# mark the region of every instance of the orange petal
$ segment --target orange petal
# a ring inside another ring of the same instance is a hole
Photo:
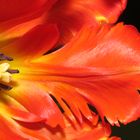
[[[9,91],[10,96],[11,96],[17,101],[24,106],[27,110],[33,114],[37,115],[40,118],[44,119],[48,125],[55,127],[56,126],[59,124],[63,127],[64,125],[63,118],[62,114],[57,106],[49,95],[49,94],[45,92],[46,91],[42,89],[40,84],[36,82],[30,82],[18,80],[18,86],[13,88],[13,89]]]
[[[25,59],[26,56],[26,60],[27,59],[40,56],[47,52],[50,49],[54,46],[58,39],[59,35],[56,25],[48,24],[44,25],[39,25],[32,29],[32,30],[28,32],[22,37],[16,40],[11,44],[7,46],[1,48],[1,52],[2,52],[9,55],[10,56],[17,59]]]
[[[58,101],[59,105],[60,104],[64,111],[64,114],[74,123],[75,120],[73,119],[76,118],[82,125],[84,119],[86,118],[88,120],[94,125],[96,125],[98,121],[98,116],[94,113],[92,113],[88,106],[88,103],[84,100],[82,96],[80,96],[78,92],[75,90],[77,89],[69,85],[62,83],[64,84],[57,82],[53,82],[49,81],[47,85],[47,81],[44,85],[48,92],[54,96]],[[69,112],[70,110],[72,113],[71,115]],[[67,106],[67,108],[65,107],[66,106]],[[85,118],[83,118],[84,116]],[[65,104],[65,106],[64,105]]]
[[[1,140],[11,140],[11,138],[15,140],[25,140],[29,139],[34,140],[34,139],[37,140],[49,140],[49,137],[46,135],[45,137],[45,132],[41,129],[44,129],[41,127],[43,127],[41,123],[35,123],[34,126],[34,130],[33,127],[30,128],[22,126],[20,123],[13,120],[4,116],[1,116],[0,114],[0,136]],[[32,123],[29,123],[30,126],[32,126]]]
[[[127,123],[135,120],[140,117],[140,97],[137,90],[140,88],[140,51],[139,47],[140,43],[140,35],[138,31],[132,26],[128,25],[124,25],[121,23],[113,27],[106,25],[101,28],[96,29],[93,27],[85,28],[69,43],[61,49],[47,56],[43,56],[35,62],[40,64],[44,62],[44,68],[48,66],[48,74],[50,70],[50,75],[55,75],[55,77],[48,77],[49,80],[53,80],[70,84],[78,89],[79,94],[85,98],[88,102],[95,106],[97,110],[103,119],[105,115],[111,124],[115,124],[119,125],[118,120],[123,123]],[[54,69],[51,70],[51,67],[57,67],[57,71]]]
[[[103,22],[105,22],[114,23],[118,18],[121,13],[125,8],[126,4],[126,0],[90,0],[86,1],[82,0],[60,0],[56,2],[47,15],[47,21],[52,23],[56,23],[58,26],[60,30],[62,36],[62,40],[60,40],[64,43],[68,41],[71,37],[75,35],[76,32],[80,30],[83,25],[88,24],[99,24]]]
[[[21,136],[20,135],[20,134],[14,132],[15,130],[15,125],[14,128],[11,124],[10,126],[10,123],[6,122],[4,118],[0,116],[0,131],[1,129],[0,134],[0,138],[3,140],[10,140],[12,138],[16,140],[20,140],[18,139],[23,140],[27,140]]]
[[[29,139],[34,140],[83,140],[87,139],[92,140],[110,140],[109,138],[110,132],[109,128],[106,127],[101,124],[99,124],[95,127],[93,127],[89,125],[85,122],[83,126],[82,127],[77,124],[75,127],[75,129],[68,121],[66,128],[62,129],[59,127],[52,128],[47,126],[44,125],[46,124],[40,123],[23,123],[17,122],[13,120],[6,117],[4,117],[0,115],[0,130],[1,128],[0,134],[0,138],[3,140],[11,140],[11,138],[14,138],[16,140],[24,140]]]
[[[38,122],[43,120],[43,119],[32,113],[31,113],[27,110],[25,110],[27,109],[23,107],[25,106],[23,106],[11,97],[4,93],[1,93],[0,98],[0,109],[1,107],[0,112],[0,114],[4,114],[8,117],[12,118],[19,121],[32,122]]]

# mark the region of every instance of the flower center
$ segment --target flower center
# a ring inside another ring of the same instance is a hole
[[[1,63],[0,64],[0,91],[2,89],[6,90],[10,90],[12,87],[6,84],[9,84],[12,80],[12,74],[17,73],[19,73],[19,71],[17,70],[10,69],[10,64],[5,62]],[[11,57],[7,56],[2,53],[0,53],[0,61],[6,60],[9,61],[13,61],[13,59]]]

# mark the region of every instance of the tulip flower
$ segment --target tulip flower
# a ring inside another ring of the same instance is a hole
[[[57,24],[58,27],[61,34],[61,37],[58,44],[62,44],[68,42],[85,24],[89,24],[100,25],[100,24],[105,22],[110,23],[114,23],[125,8],[126,6],[126,0],[113,0],[115,1],[107,0],[87,0],[89,1],[81,0],[21,0],[23,1],[15,0],[1,0],[0,3],[0,41],[3,41],[8,39],[13,40],[11,39],[19,37],[21,36],[32,28],[41,23],[45,23],[47,22]]]
[[[105,24],[101,27],[97,26],[86,26],[69,42],[60,49],[51,53],[46,53],[57,44],[60,35],[59,30],[55,24],[44,24],[37,26],[23,36],[4,46],[1,43],[0,48],[0,100],[0,138],[3,140],[10,140],[11,138],[17,140],[27,139],[36,140],[82,140],[86,139],[93,140],[120,140],[116,137],[110,137],[111,130],[109,124],[119,126],[119,122],[126,124],[139,118],[140,116],[140,97],[138,93],[140,82],[140,52],[139,48],[140,38],[139,32],[132,26],[120,23],[114,26]],[[98,119],[100,116],[101,120]]]

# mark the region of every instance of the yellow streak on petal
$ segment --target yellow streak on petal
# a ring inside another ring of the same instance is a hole
[[[0,115],[3,115],[7,117],[10,117],[10,115],[7,111],[7,109],[1,100],[0,105]]]

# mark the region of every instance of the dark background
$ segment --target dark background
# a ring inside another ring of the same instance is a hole
[[[126,9],[120,17],[119,20],[119,22],[122,21],[126,24],[131,24],[137,27],[140,32],[140,3],[139,5],[140,1],[140,0],[128,0],[127,8]],[[123,139],[121,140],[140,140],[140,119],[138,120],[133,122],[128,124],[129,125],[122,125],[122,123],[120,128],[116,127],[112,127],[113,131],[112,135],[119,136]]]
[[[140,1],[140,0],[128,0],[127,6],[125,10],[122,14],[119,19],[119,21],[123,21],[124,23],[129,24],[135,25],[139,30],[140,32],[140,3],[139,5]]]
[[[132,122],[126,125],[122,125],[121,123],[119,128],[115,126],[112,127],[112,136],[117,136],[122,138],[122,140],[140,140],[140,118],[139,120]]]

